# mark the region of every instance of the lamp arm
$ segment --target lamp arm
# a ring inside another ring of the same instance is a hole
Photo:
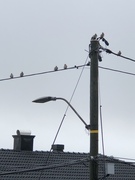
[[[75,113],[84,124],[87,130],[88,128],[89,130],[89,125],[86,124],[86,123],[78,113],[69,102],[65,99],[60,97],[56,97],[56,101],[58,98],[58,100],[62,100],[66,102]]]

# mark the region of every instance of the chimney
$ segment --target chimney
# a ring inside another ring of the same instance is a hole
[[[51,150],[52,148],[53,152],[63,152],[64,148],[64,145],[60,144],[54,144],[53,146],[52,144]]]
[[[35,136],[33,134],[32,136],[30,131],[24,131],[18,130],[16,131],[17,135],[13,135],[14,141],[14,150],[21,151],[33,151],[33,140]]]

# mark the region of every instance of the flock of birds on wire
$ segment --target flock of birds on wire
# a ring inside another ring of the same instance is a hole
[[[104,38],[104,33],[102,31],[102,34],[98,37],[97,38],[97,34],[93,35],[91,39],[92,40],[99,40],[97,41],[102,40],[105,44],[105,45],[109,46],[109,45],[108,41]],[[117,54],[118,56],[122,56],[120,55],[122,54],[120,50]]]
[[[102,40],[105,44],[106,46],[110,46],[109,45],[108,41],[104,38],[104,33],[103,33],[98,37],[97,38],[97,34],[93,35],[91,39],[92,40],[98,40],[98,41]],[[55,66],[54,69],[54,71],[58,71],[58,66]],[[120,55],[122,54],[120,50],[117,54],[117,56],[122,56]],[[20,75],[20,77],[23,77],[24,76],[24,72],[21,72]],[[14,76],[11,72],[10,77],[12,80],[14,77]],[[67,69],[67,64],[64,64],[64,67],[62,68]]]
[[[97,34],[95,34],[91,37],[91,41],[94,40],[98,40],[98,41],[102,40],[105,44],[106,46],[110,46],[109,45],[108,41],[104,38],[104,34],[102,31],[102,33],[98,38]],[[105,48],[103,48],[100,44],[100,49],[103,50],[104,50],[109,53],[113,53],[111,51]],[[102,61],[102,56],[101,58],[100,53],[103,51],[99,51],[99,61]],[[122,56],[120,55],[122,54],[120,50],[119,52],[115,54],[118,56]]]
[[[23,77],[24,75],[24,73],[22,71],[20,74],[20,77]],[[11,72],[10,77],[11,79],[15,77],[14,76]]]
[[[54,69],[54,71],[58,71],[58,66],[55,66]],[[11,73],[10,76],[11,79],[15,78],[14,77],[13,73]],[[23,77],[24,76],[24,72],[21,72],[20,75],[20,77]],[[64,64],[64,67],[62,68],[67,69],[67,64]]]

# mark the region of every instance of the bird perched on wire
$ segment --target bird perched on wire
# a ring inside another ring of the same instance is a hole
[[[78,66],[75,65],[74,67],[77,69],[78,69]]]
[[[23,77],[24,75],[24,73],[22,71],[20,74],[20,77]]]
[[[67,69],[67,65],[65,63],[64,65],[64,69]]]
[[[100,34],[100,39],[103,39],[104,37],[104,33],[102,32],[101,36]]]
[[[121,56],[121,51],[120,51],[116,54],[119,56]]]
[[[92,40],[96,40],[97,38],[97,34],[96,34],[92,36],[91,39]]]
[[[13,78],[14,77],[12,73],[10,74],[10,78]]]
[[[54,71],[57,71],[58,69],[58,67],[56,65],[54,68]]]
[[[102,34],[96,39],[99,40],[100,40],[104,38],[104,33],[102,31]]]

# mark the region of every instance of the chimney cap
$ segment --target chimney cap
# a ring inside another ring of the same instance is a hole
[[[29,130],[17,130],[16,133],[18,135],[31,135],[31,131]]]

